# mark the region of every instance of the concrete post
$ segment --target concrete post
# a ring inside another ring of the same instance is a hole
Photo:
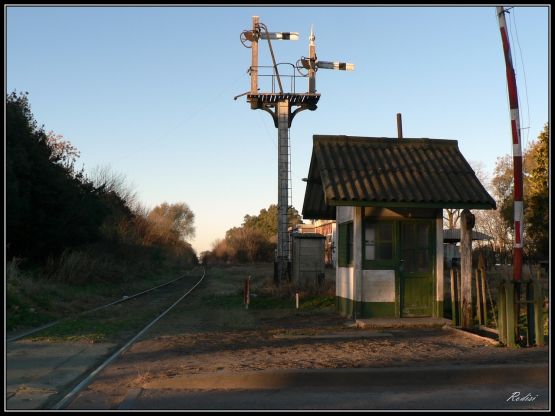
[[[474,226],[474,217],[468,209],[464,209],[461,215],[461,300],[462,304],[461,327],[469,330],[473,325],[472,312],[472,234],[472,229]]]

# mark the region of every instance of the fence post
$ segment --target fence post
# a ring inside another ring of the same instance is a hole
[[[498,292],[498,321],[499,341],[505,345],[507,345],[507,341],[506,330],[507,327],[506,322],[506,293],[505,289],[506,283],[502,280],[499,285]]]
[[[245,308],[248,309],[250,301],[250,282],[251,276],[249,276],[246,280],[245,278],[244,287],[244,300]]]
[[[463,325],[462,324],[462,306],[461,295],[462,291],[461,284],[461,275],[458,268],[455,271],[456,275],[457,285],[457,306],[458,318],[459,326]]]
[[[451,283],[451,292],[452,314],[452,319],[453,325],[457,326],[457,321],[458,311],[456,299],[456,287],[455,270],[452,266],[450,271]]]
[[[486,287],[486,275],[485,268],[481,268],[480,270],[479,268],[481,278],[482,294],[482,306],[484,321],[484,325],[487,325],[488,317],[487,312],[487,308]]]
[[[483,324],[482,316],[481,303],[481,297],[479,279],[479,269],[475,269],[474,272],[476,292],[476,313],[479,326]]]
[[[536,319],[535,315],[534,288],[533,282],[531,279],[526,281],[521,281],[525,286],[526,310],[526,334],[527,338],[526,341],[528,346],[534,345],[536,337],[535,324]]]
[[[474,326],[473,318],[472,291],[472,230],[475,224],[475,218],[469,209],[464,209],[461,214],[460,221],[461,237],[460,242],[461,264],[461,302],[462,306],[461,321],[461,327],[468,330]]]
[[[534,282],[534,306],[535,324],[534,328],[535,336],[535,344],[538,346],[544,346],[543,321],[543,299],[541,282],[538,280]]]
[[[516,329],[515,324],[515,282],[511,280],[508,280],[505,286],[506,326],[506,337],[507,341],[506,345],[512,347],[516,346],[515,339],[515,333]]]

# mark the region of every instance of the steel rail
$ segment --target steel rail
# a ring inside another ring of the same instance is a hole
[[[130,296],[124,296],[123,298],[98,307],[80,312],[71,316],[66,317],[53,322],[48,323],[41,326],[37,328],[32,329],[23,333],[10,338],[6,339],[6,342],[9,343],[20,339],[58,324],[77,317],[103,309],[116,304],[130,300],[134,298],[145,294],[149,292],[159,288],[170,284],[178,280],[180,280],[189,276],[185,274],[173,280]]]
[[[107,366],[126,350],[141,336],[164,316],[180,302],[201,283],[205,276],[206,271],[204,268],[202,278],[190,289],[168,308],[146,326],[123,346],[94,370],[83,380],[68,393],[64,396],[65,397],[52,407],[53,410],[60,410],[65,408],[75,397],[80,391],[90,384],[91,381]]]

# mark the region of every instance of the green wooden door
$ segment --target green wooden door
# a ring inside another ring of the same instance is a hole
[[[435,222],[426,220],[401,221],[400,234],[400,264],[399,268],[400,278],[400,305],[402,317],[415,317],[432,316],[435,255],[435,245],[433,239]]]

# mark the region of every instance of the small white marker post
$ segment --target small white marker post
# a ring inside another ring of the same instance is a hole
[[[299,309],[299,294],[297,291],[295,296],[296,298],[296,309]]]

